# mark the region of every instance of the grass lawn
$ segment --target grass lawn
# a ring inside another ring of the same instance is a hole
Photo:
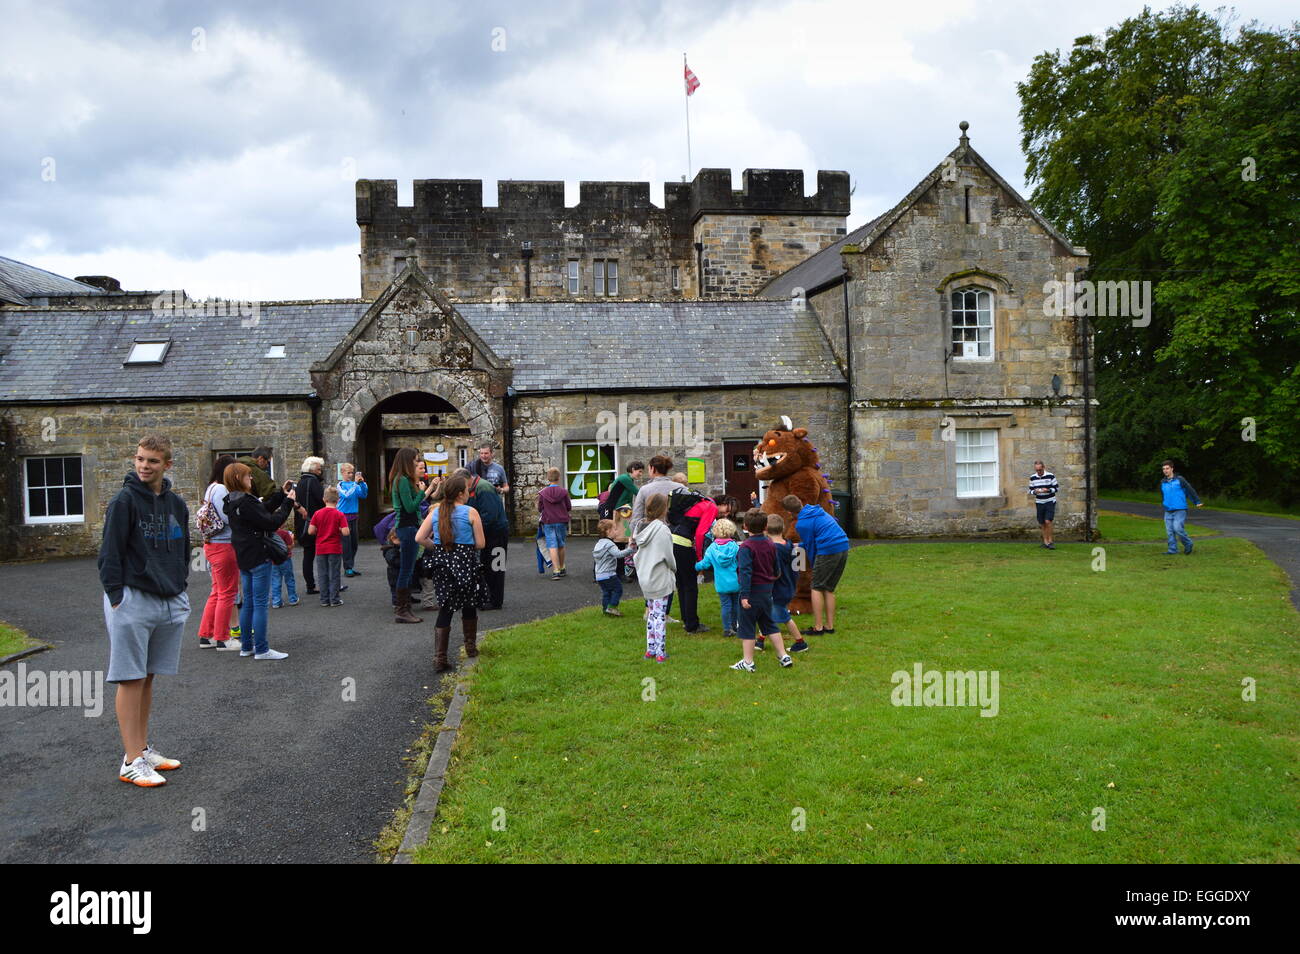
[[[1219,510],[1242,513],[1252,513],[1300,520],[1300,506],[1295,505],[1286,507],[1271,501],[1246,498],[1237,498],[1202,496],[1204,507]],[[1137,490],[1101,490],[1098,497],[1111,499],[1154,504],[1162,503],[1161,494],[1157,491]]]
[[[1289,603],[1283,573],[1245,540],[1218,538],[1203,542],[1192,557],[1166,557],[1157,545],[1109,547],[1105,572],[1094,572],[1090,544],[1061,544],[1053,554],[1024,543],[871,545],[853,551],[841,588],[838,627],[783,671],[769,648],[754,675],[729,670],[740,646],[720,636],[713,589],[702,590],[701,611],[714,632],[693,637],[670,625],[666,665],[646,661],[638,602],[625,602],[626,619],[606,620],[597,607],[489,634],[471,681],[470,700],[430,842],[417,854],[420,862],[545,861],[582,862],[1294,862],[1300,860],[1300,650],[1300,618]],[[895,707],[890,676],[919,662],[928,670],[997,670],[1000,713],[988,718],[972,707]],[[1256,679],[1257,702],[1243,701],[1242,677]],[[1105,809],[1105,831],[1092,830],[1096,808]]]
[[[0,621],[0,658],[39,645],[37,641],[33,640],[23,631]]]
[[[1151,541],[1165,543],[1167,538],[1163,519],[1126,514],[1101,509],[1098,513],[1098,532],[1102,543],[1124,541]],[[1217,531],[1188,522],[1184,528],[1190,537],[1196,538],[1215,535]]]

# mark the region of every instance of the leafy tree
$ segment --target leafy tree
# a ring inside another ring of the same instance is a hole
[[[1080,37],[1066,57],[1058,51],[1038,55],[1025,82],[1020,84],[1022,137],[1035,204],[1091,253],[1090,280],[1153,282],[1155,301],[1149,326],[1134,327],[1129,318],[1096,317],[1099,468],[1104,485],[1151,486],[1163,457],[1179,459],[1205,489],[1286,500],[1300,494],[1300,481],[1293,472],[1300,443],[1297,367],[1296,281],[1297,169],[1297,36],[1295,28],[1270,33],[1251,24],[1231,38],[1228,24],[1194,9],[1178,7],[1156,14],[1147,9],[1097,37]],[[1256,443],[1241,440],[1241,418],[1256,419]],[[1244,157],[1255,158],[1256,181],[1242,180]]]

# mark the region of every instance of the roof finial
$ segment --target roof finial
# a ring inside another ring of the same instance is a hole
[[[417,244],[417,239],[414,237],[406,237],[405,242],[408,248],[414,249]]]
[[[960,145],[965,146],[969,144],[969,137],[965,134],[969,127],[969,123],[964,120],[959,123],[959,127],[962,133],[959,142]]]

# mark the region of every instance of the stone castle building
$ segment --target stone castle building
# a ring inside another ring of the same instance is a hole
[[[1025,488],[1033,459],[1042,457],[1061,480],[1058,535],[1079,537],[1093,511],[1086,333],[1076,319],[1045,317],[1046,290],[1088,261],[971,148],[964,130],[958,145],[891,211],[847,234],[848,175],[821,171],[815,195],[806,196],[797,170],[747,170],[736,192],[726,170],[702,170],[691,183],[667,183],[663,209],[651,204],[646,183],[582,183],[578,206],[564,207],[562,183],[502,182],[496,207],[484,207],[478,180],[418,180],[412,207],[399,206],[390,180],[360,180],[356,186],[362,297],[351,300],[241,303],[238,307],[191,301],[180,293],[125,292],[103,275],[70,280],[0,257],[0,558],[94,552],[105,506],[125,475],[136,436],[151,429],[171,434],[176,446],[175,488],[196,500],[216,454],[271,444],[276,478],[294,475],[309,452],[326,457],[328,475],[344,460],[355,462],[378,491],[397,447],[417,446],[433,466],[457,466],[490,440],[511,476],[514,531],[530,535],[536,523],[535,499],[550,465],[563,469],[580,528],[594,524],[595,496],[631,460],[669,451],[699,490],[745,498],[756,485],[750,453],[758,438],[784,415],[809,430],[835,491],[841,520],[859,535],[976,537],[1033,533],[1033,507]],[[362,517],[374,520],[387,503],[373,492]]]

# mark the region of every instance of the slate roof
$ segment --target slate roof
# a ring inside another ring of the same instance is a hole
[[[364,301],[261,303],[258,325],[244,328],[241,316],[189,316],[138,309],[0,309],[0,402],[159,398],[206,399],[266,396],[309,396],[313,391],[308,368],[325,359],[372,306]],[[519,392],[688,388],[774,384],[841,384],[845,381],[812,311],[794,313],[786,302],[750,301],[684,302],[563,302],[461,303],[455,307],[498,356],[514,364],[514,386]],[[168,337],[173,341],[162,365],[123,366],[133,341]],[[286,344],[286,359],[263,358],[272,344]],[[752,361],[734,346],[741,342],[757,343]],[[780,347],[762,346],[779,339]]]
[[[370,306],[362,301],[261,303],[256,326],[242,327],[252,318],[155,313],[147,309],[0,309],[0,401],[51,401],[172,397],[185,399],[312,394],[309,364],[327,355]],[[163,365],[122,366],[135,339],[173,339]],[[263,358],[271,344],[286,344],[285,359]]]
[[[0,300],[19,305],[27,305],[31,298],[53,295],[103,295],[104,290],[0,255]]]
[[[495,352],[514,366],[514,386],[518,391],[666,389],[773,384],[842,384],[845,380],[818,321],[810,309],[796,314],[786,302],[749,300],[707,301],[665,302],[516,302],[503,307],[489,303],[462,303],[455,306]]]
[[[837,282],[844,274],[840,253],[843,245],[860,243],[882,219],[882,215],[846,235],[831,245],[769,282],[759,293],[761,298],[788,300],[792,297],[794,288],[803,288],[806,295],[811,295],[825,286]]]

